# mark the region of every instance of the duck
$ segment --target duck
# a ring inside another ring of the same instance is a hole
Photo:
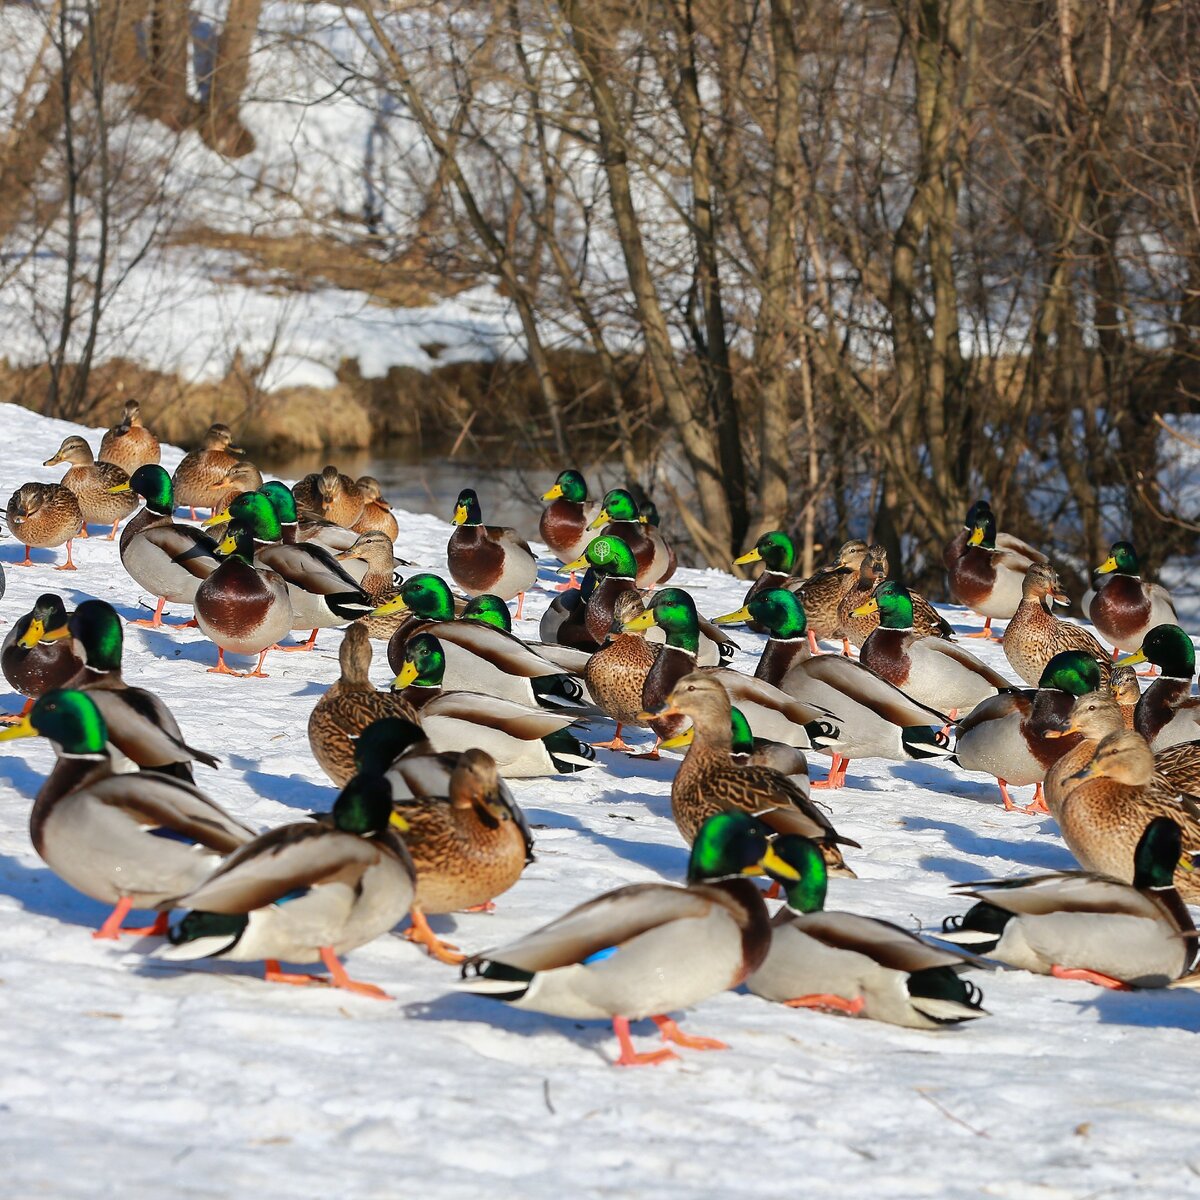
[[[952,574],[958,561],[966,551],[969,540],[977,524],[985,523],[989,515],[995,520],[989,503],[984,500],[976,500],[968,511],[961,529],[943,550],[943,561],[948,575]],[[996,531],[994,537],[995,544],[998,549],[1011,552],[1032,562],[1046,563],[1049,559],[1046,555],[1015,535],[1002,531]]]
[[[1109,682],[1110,689],[1120,706],[1122,715],[1126,728],[1134,729],[1134,724],[1136,708],[1141,698],[1141,690],[1135,668],[1131,666],[1112,666]]]
[[[117,610],[103,600],[84,600],[68,618],[67,625],[75,652],[84,665],[66,685],[88,696],[99,712],[107,728],[109,747],[140,769],[160,772],[193,783],[193,764],[198,761],[212,768],[219,767],[219,759],[186,743],[177,722],[165,703],[150,690],[129,685],[123,678],[122,665],[124,635]]]
[[[156,436],[142,423],[140,405],[136,400],[127,400],[124,406],[121,421],[103,434],[97,457],[99,461],[114,464],[130,476],[140,466],[160,463],[160,443]]]
[[[1150,630],[1165,624],[1176,624],[1178,620],[1173,600],[1167,589],[1158,584],[1144,582],[1140,575],[1141,565],[1135,548],[1129,541],[1117,541],[1111,546],[1109,556],[1095,570],[1099,576],[1111,576],[1091,597],[1088,615],[1100,636],[1117,650],[1130,654],[1138,651]]]
[[[853,616],[854,610],[865,604],[873,596],[875,589],[888,578],[888,559],[886,549],[880,545],[871,545],[859,568],[859,577],[838,603],[839,629],[835,632],[843,639],[843,653],[849,657],[849,643],[859,648],[879,624],[878,611]],[[910,590],[913,607],[913,629],[917,636],[932,636],[948,639],[953,638],[953,629],[924,597]]]
[[[690,846],[707,818],[719,811],[743,811],[755,816],[778,833],[791,832],[816,839],[832,868],[851,877],[838,845],[858,846],[857,842],[838,834],[829,818],[781,774],[765,766],[734,764],[731,758],[731,705],[727,692],[710,673],[698,671],[682,677],[671,692],[660,715],[690,718],[695,737],[672,782],[671,799],[672,816],[683,838]]]
[[[1043,784],[1049,770],[1080,743],[1079,734],[1069,733],[1070,715],[1077,698],[1096,692],[1102,686],[1099,665],[1092,656],[1078,650],[1060,652],[1046,666],[1036,691],[1012,689],[987,698],[956,723],[955,762],[965,770],[991,774],[997,781],[1006,812],[1018,809],[1009,794],[1009,786],[1036,785],[1032,804],[1021,811],[1047,812]]]
[[[422,633],[410,643],[412,671],[402,669],[393,682],[398,694],[418,711],[420,726],[437,752],[458,752],[475,747],[487,750],[507,778],[525,778],[575,772],[593,765],[594,751],[569,731],[576,717],[569,713],[562,714],[475,692],[442,690],[445,652],[438,638]]]
[[[635,749],[623,740],[622,731],[627,726],[640,724],[638,716],[644,707],[642,699],[645,682],[660,650],[639,633],[625,631],[624,625],[643,613],[645,607],[639,593],[631,589],[619,594],[615,603],[613,625],[605,644],[589,658],[583,676],[588,691],[602,711],[616,723],[616,733],[610,741],[592,743],[594,749],[607,749],[632,753]]]
[[[397,520],[383,494],[379,481],[374,476],[362,475],[355,483],[355,487],[363,501],[363,512],[351,528],[360,535],[369,532],[381,533],[394,543],[400,534]]]
[[[251,462],[243,460],[235,463],[226,476],[216,486],[218,494],[213,506],[214,514],[226,511],[237,497],[248,493],[252,493],[263,487],[264,479],[260,470]]]
[[[522,619],[525,593],[537,579],[537,561],[526,542],[512,528],[483,525],[478,498],[474,490],[468,488],[461,491],[457,500],[453,520],[455,527],[448,542],[447,553],[449,571],[456,584],[469,596],[485,592],[497,595],[506,600],[518,598],[517,619]]]
[[[621,538],[629,547],[637,564],[636,585],[643,590],[657,587],[670,566],[670,553],[666,543],[657,529],[642,518],[632,495],[625,489],[616,488],[606,492],[599,511],[587,528]]]
[[[1053,613],[1053,604],[1069,604],[1056,571],[1050,563],[1034,563],[1028,569],[1023,582],[1022,601],[1006,626],[1002,640],[1004,653],[1014,671],[1030,686],[1036,686],[1046,665],[1054,655],[1067,650],[1077,649],[1096,658],[1100,664],[1102,683],[1106,685],[1111,672],[1111,663],[1103,646],[1085,628],[1056,618]]]
[[[127,484],[114,485],[119,489],[128,488],[144,499],[145,505],[126,525],[121,534],[119,552],[123,566],[133,580],[157,598],[153,618],[130,621],[133,625],[154,628],[177,628],[161,620],[167,602],[192,605],[199,585],[221,565],[216,553],[217,543],[196,527],[176,523],[172,520],[176,505],[171,478],[160,465],[150,464],[136,469]]]
[[[395,556],[393,543],[382,530],[369,530],[359,535],[350,547],[335,553],[336,558],[370,597],[377,608],[399,594],[400,580],[395,569],[404,564]]]
[[[665,1042],[698,1050],[725,1049],[718,1040],[685,1035],[668,1015],[741,983],[763,963],[770,945],[770,923],[760,892],[749,876],[771,865],[785,874],[790,868],[775,861],[767,827],[745,813],[717,813],[698,832],[688,859],[686,887],[655,882],[627,885],[594,898],[513,943],[467,959],[458,988],[522,1009],[575,1020],[611,1020],[621,1052],[614,1065],[629,1067],[658,1064],[678,1057],[669,1046],[650,1052],[636,1052],[629,1034],[629,1021],[652,1018]]]
[[[82,437],[73,435],[65,438],[56,453],[42,465],[49,467],[65,462],[71,464],[60,483],[75,495],[83,520],[80,536],[87,538],[87,523],[112,525],[107,540],[115,540],[120,522],[131,516],[138,506],[137,498],[125,491],[114,493],[113,486],[128,482],[129,477],[123,469],[107,462],[96,462],[90,447]]]
[[[445,963],[460,964],[465,958],[456,947],[439,939],[430,928],[426,916],[466,910],[494,911],[494,899],[511,888],[534,858],[532,830],[508,788],[503,785],[495,762],[484,750],[472,749],[459,754],[444,796],[393,800],[393,808],[406,822],[405,842],[417,871],[417,891],[411,907],[409,939],[426,946],[431,956]]]
[[[540,497],[547,505],[539,520],[539,535],[550,551],[563,563],[577,560],[582,556],[593,536],[589,529],[600,509],[599,502],[589,501],[587,484],[582,474],[575,469],[565,469],[560,472],[552,486]],[[573,570],[569,581],[559,588],[564,591],[576,586]]]
[[[318,976],[282,973],[279,961],[303,964],[323,962],[335,987],[372,998],[391,999],[380,987],[351,978],[339,958],[391,930],[408,913],[416,893],[416,871],[401,836],[408,830],[403,817],[394,810],[387,782],[378,776],[356,775],[341,789],[330,812],[319,819],[287,824],[264,832],[229,856],[209,878],[175,900],[187,912],[169,931],[170,946],[160,954],[168,962],[211,957],[234,962],[263,962],[267,982],[307,985],[325,982]]]
[[[340,677],[318,700],[308,718],[307,731],[311,751],[319,766],[336,786],[343,787],[360,770],[355,761],[355,739],[372,723],[391,716],[416,722],[416,714],[410,705],[394,692],[378,690],[370,681],[369,674],[372,661],[372,649],[367,631],[362,625],[352,624],[345,629],[339,649]]]
[[[986,619],[983,629],[964,636],[996,641],[1000,640],[991,630],[992,619],[1009,619],[1016,611],[1021,601],[1024,576],[1034,560],[1019,551],[997,544],[996,519],[987,506],[973,509],[975,517],[961,554],[950,558],[947,563],[947,577],[951,593],[962,603]]]
[[[1117,990],[1164,987],[1188,973],[1196,956],[1196,929],[1171,879],[1183,849],[1179,826],[1172,819],[1161,815],[1148,823],[1137,844],[1132,863],[1132,884],[1088,871],[1072,871],[954,885],[957,891],[978,901],[964,916],[947,918],[943,939],[1017,968],[1039,974],[1084,981]]]
[[[1200,698],[1192,694],[1192,682],[1196,672],[1194,644],[1182,628],[1174,623],[1157,626],[1147,634],[1138,650],[1118,662],[1118,667],[1129,666],[1148,661],[1160,669],[1162,675],[1151,682],[1136,705],[1133,727],[1157,750],[1178,743],[1200,739]]]
[[[365,506],[364,497],[350,477],[342,473],[333,465],[326,465],[321,472],[308,474],[295,484],[292,490],[298,510],[306,517],[323,519],[352,531],[362,516]]]
[[[207,671],[242,678],[266,678],[262,668],[266,652],[292,629],[293,617],[287,582],[275,571],[254,565],[254,534],[250,526],[239,520],[232,520],[216,553],[223,561],[197,588],[193,602],[195,617],[200,629],[218,648],[218,663]],[[259,656],[254,670],[245,673],[234,671],[224,663],[225,652]]]
[[[560,707],[564,703],[577,703],[582,697],[582,689],[577,679],[489,620],[455,619],[455,601],[445,581],[431,573],[419,573],[404,580],[395,599],[374,610],[376,616],[407,612],[418,619],[398,629],[388,643],[388,663],[395,674],[401,674],[411,637],[424,632],[437,637],[445,658],[442,684],[445,689],[485,693],[526,706]]]
[[[860,663],[920,703],[946,709],[953,720],[960,711],[969,711],[984,699],[1010,687],[1009,681],[958,645],[944,639],[918,636],[914,629],[913,603],[907,589],[895,581],[889,580],[880,585],[868,601],[852,612],[852,616],[878,611],[880,624],[863,643],[860,653]]]
[[[585,623],[588,603],[597,586],[598,576],[584,558],[585,571],[577,586],[558,592],[539,618],[539,636],[542,645],[555,647],[576,654],[589,655],[599,648],[588,632]]]
[[[312,651],[320,629],[340,626],[370,614],[373,609],[371,598],[325,548],[315,543],[284,543],[282,527],[269,497],[257,491],[238,496],[229,507],[227,514],[215,514],[202,524],[207,525],[227,520],[242,524],[251,530],[255,544],[253,565],[273,572],[286,582],[292,617],[292,631],[311,630],[309,638],[299,645],[277,647],[288,652]]]
[[[74,492],[60,484],[31,482],[20,486],[11,496],[7,504],[6,517],[9,530],[25,547],[25,558],[15,565],[34,566],[30,549],[34,547],[50,549],[66,544],[66,560],[53,569],[60,570],[76,570],[72,555],[72,540],[81,534],[84,516]]]
[[[192,519],[196,519],[196,507],[213,509],[227,487],[224,482],[244,451],[232,445],[232,433],[224,423],[213,423],[207,432],[199,449],[187,453],[177,466],[172,477],[172,488],[175,501],[180,506],[189,508]]]
[[[805,614],[797,595],[786,589],[775,589],[756,596],[747,607],[716,619],[723,624],[738,624],[752,617],[768,630],[768,640],[756,667],[755,678],[802,702],[831,711],[839,736],[825,747],[834,755],[828,778],[812,786],[835,789],[844,786],[847,768],[852,759],[878,757],[900,762],[950,756],[947,737],[938,731],[950,720],[944,713],[918,703],[859,663],[840,655],[813,654],[808,643]]]
[[[258,490],[270,500],[280,522],[284,544],[315,542],[337,555],[354,545],[359,537],[351,530],[326,519],[300,515],[292,489],[279,480],[268,480]]]
[[[764,569],[751,584],[743,600],[743,606],[761,592],[785,586],[793,580],[796,562],[796,548],[791,538],[784,530],[768,530],[760,535],[753,547],[733,560],[733,566],[743,566],[762,561]],[[751,621],[747,626],[755,633],[766,632]]]
[[[661,515],[657,506],[652,498],[646,496],[638,505],[639,519],[654,530],[661,532]],[[669,579],[673,577],[678,567],[678,559],[674,547],[670,542],[666,542],[667,556],[667,564],[658,581],[658,586],[664,586]]]
[[[979,987],[959,976],[964,969],[981,965],[969,955],[930,945],[914,933],[886,921],[850,913],[825,910],[828,873],[821,851],[810,839],[786,834],[774,840],[772,849],[800,878],[780,878],[786,902],[773,917],[771,946],[765,961],[746,982],[748,992],[789,1007],[836,1012],[914,1029],[933,1030],[988,1016]]]
[[[62,687],[79,673],[84,664],[72,643],[68,626],[68,615],[62,598],[52,592],[38,596],[32,609],[14,622],[0,648],[0,667],[7,682],[27,700],[21,713],[0,720],[16,720],[28,714],[37,698]]]
[[[116,773],[109,747],[109,732],[92,697],[73,688],[46,692],[18,724],[0,731],[0,741],[43,735],[54,744],[58,762],[36,795],[29,820],[33,848],[52,871],[79,892],[114,907],[93,937],[116,940],[121,934],[163,934],[166,930],[166,911],[175,906],[175,897],[205,880],[225,857],[254,838],[254,832],[188,782],[155,772]],[[123,928],[131,909],[157,909],[159,916],[150,928]]]
[[[813,654],[819,654],[818,641],[836,637],[840,623],[838,609],[841,599],[857,580],[862,564],[868,553],[868,545],[860,539],[852,539],[842,545],[833,565],[819,570],[805,580],[788,583],[788,589],[796,593],[806,615],[808,641]]]

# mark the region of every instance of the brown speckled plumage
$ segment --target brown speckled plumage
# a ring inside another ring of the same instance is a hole
[[[790,587],[797,593],[805,612],[808,630],[819,640],[835,637],[839,626],[838,607],[842,597],[857,581],[861,565],[868,552],[867,544],[859,540],[852,540],[842,545],[835,564],[819,571],[802,582]]]
[[[380,483],[372,476],[364,475],[357,480],[355,486],[363,501],[363,511],[353,526],[354,531],[360,534],[374,531],[383,533],[393,543],[399,535],[398,523],[388,503],[383,497]]]
[[[88,443],[80,436],[69,436],[63,441],[55,455],[46,461],[44,465],[71,464],[60,483],[74,494],[79,505],[84,523],[113,525],[130,516],[138,507],[139,497],[130,490],[114,494],[112,487],[129,483],[129,477],[123,469],[108,462],[96,462]]]
[[[300,517],[313,517],[331,521],[350,530],[361,517],[364,506],[364,499],[355,482],[348,476],[339,472],[335,466],[327,465],[322,472],[307,475],[295,484],[293,492]]]
[[[592,655],[585,667],[584,678],[589,692],[598,706],[611,718],[622,725],[638,724],[637,715],[643,708],[643,693],[645,682],[657,656],[657,648],[651,645],[644,636],[636,633],[619,633],[611,636],[604,646]],[[614,607],[614,622],[624,624],[640,614],[645,608],[635,589],[620,593]]]
[[[230,473],[240,460],[231,449],[232,435],[227,425],[216,423],[210,427],[200,448],[185,455],[172,475],[172,486],[175,503],[179,506],[215,508],[224,493],[229,490],[225,483]]]
[[[160,446],[157,437],[141,423],[140,404],[133,399],[125,403],[121,421],[104,434],[97,457],[99,461],[111,463],[132,475],[139,466],[160,463]]]
[[[6,515],[9,532],[24,545],[32,547],[51,548],[61,546],[80,534],[83,522],[82,511],[73,492],[59,484],[26,483],[15,491],[8,502]]]

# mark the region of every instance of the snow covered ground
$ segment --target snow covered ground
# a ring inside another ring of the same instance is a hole
[[[450,990],[456,974],[397,937],[383,938],[349,956],[352,974],[387,988],[395,1003],[263,983],[252,967],[200,963],[183,970],[146,957],[155,943],[94,943],[89,934],[105,911],[55,878],[29,847],[29,802],[54,759],[48,743],[30,740],[0,746],[0,1195],[82,1196],[649,1196],[1098,1197],[1146,1191],[1200,1194],[1200,1110],[1195,1101],[1200,997],[1188,992],[1119,993],[1012,972],[978,976],[991,1017],[958,1030],[926,1034],[771,1005],[747,994],[725,993],[686,1015],[685,1028],[726,1039],[732,1050],[638,1071],[614,1070],[611,1029],[520,1013]],[[1073,865],[1050,819],[1003,812],[991,782],[944,766],[853,764],[848,788],[827,798],[839,829],[864,846],[848,857],[860,878],[831,881],[830,905],[930,928],[964,905],[946,894],[951,882]],[[337,677],[337,631],[322,632],[315,654],[267,657],[270,679],[242,681],[205,674],[216,651],[199,633],[128,630],[125,673],[167,700],[189,741],[223,757],[219,772],[200,771],[197,782],[237,814],[264,828],[328,806],[335,795],[308,750],[304,723],[319,693]],[[512,783],[537,830],[537,859],[493,914],[434,919],[435,927],[471,952],[506,941],[598,892],[632,881],[681,878],[687,855],[668,814],[672,758],[652,765],[601,752],[601,766],[576,777]],[[70,605],[94,595],[131,618],[149,612],[109,541],[76,542],[77,574],[51,572],[61,554],[35,551],[36,568],[13,567],[22,551],[9,539],[0,544],[8,581],[0,617],[9,624],[44,590],[61,590]],[[0,406],[0,501],[26,480],[59,477],[39,465],[72,427]],[[400,554],[441,571],[448,527],[432,517],[401,517]],[[745,585],[715,571],[679,572],[707,615],[736,608]],[[537,593],[519,631],[532,637],[549,592]],[[758,638],[739,634],[747,650],[735,665],[752,670]],[[389,673],[380,647],[373,675],[382,686]],[[1010,675],[998,647],[980,653]],[[978,623],[958,609],[946,612],[959,627]],[[650,1027],[634,1029],[638,1042],[654,1042]]]

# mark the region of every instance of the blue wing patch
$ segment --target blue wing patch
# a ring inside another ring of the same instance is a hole
[[[581,960],[581,965],[591,965],[609,958],[618,952],[619,947],[615,946],[611,946],[597,951],[589,955]]]
[[[144,832],[156,837],[188,845],[198,844],[195,838],[173,829],[165,827],[155,827],[151,828],[144,828]]]

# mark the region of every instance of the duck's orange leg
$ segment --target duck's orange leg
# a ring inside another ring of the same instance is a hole
[[[66,548],[67,556],[65,562],[53,568],[58,571],[64,571],[68,570],[73,571],[77,569],[72,557],[72,547],[73,539],[68,539],[66,543]]]
[[[1013,801],[1009,793],[1006,781],[1002,779],[998,779],[998,785],[1006,811],[1014,811],[1018,808]]]
[[[224,658],[224,650],[218,646],[218,659],[216,667],[208,668],[208,673],[224,674],[239,678],[243,677],[243,673],[235,671],[225,665]]]
[[[654,747],[648,752],[633,754],[630,756],[633,760],[648,761],[660,761],[660,756],[659,749],[662,739],[657,733]]]
[[[115,540],[117,535],[119,524],[120,526],[120,518],[113,523],[111,531],[106,540]]]
[[[577,587],[576,574],[572,571],[567,581],[555,584],[553,590],[561,592],[565,592],[573,589]]]
[[[269,678],[268,674],[262,670],[264,660],[267,652],[271,647],[267,647],[260,653],[258,661],[255,667],[252,671],[245,673],[244,678]]]
[[[983,629],[973,633],[962,635],[968,639],[985,639],[997,641],[1003,640],[991,633],[991,628],[992,618],[987,616]]]
[[[615,736],[612,740],[605,742],[596,742],[590,743],[595,749],[610,749],[618,751],[631,752],[636,748],[625,742],[621,735],[623,724],[618,722]]]
[[[154,936],[163,937],[167,935],[169,928],[169,913],[160,911],[151,925],[139,927],[122,927],[119,932],[123,934],[137,936]]]
[[[413,905],[410,914],[411,926],[403,933],[406,940],[425,946],[430,956],[444,963],[455,965],[462,963],[466,956],[458,952],[458,946],[443,941],[432,931],[422,910],[418,905]]]
[[[79,536],[83,538],[83,539],[87,539],[89,536],[88,530],[86,522],[81,526],[81,530]]]
[[[264,981],[297,986],[326,986],[328,981],[319,976],[301,973],[300,974],[286,973],[282,971],[278,960],[268,959],[264,963]]]
[[[318,629],[314,628],[309,637],[305,642],[299,644],[289,645],[284,645],[276,643],[272,648],[285,652],[304,652],[314,650]]]
[[[1040,781],[1036,783],[1034,797],[1031,804],[1022,808],[1022,811],[1033,814],[1034,813],[1049,814],[1050,811],[1046,803],[1044,794],[1043,783]]]
[[[620,1057],[614,1061],[614,1065],[624,1067],[655,1065],[680,1057],[668,1048],[644,1053],[635,1051],[630,1037],[628,1019],[621,1017],[613,1017],[613,1027],[621,1049]]]
[[[525,592],[524,591],[517,593],[517,610],[514,618],[519,621],[523,616],[523,607],[525,596]]]
[[[695,1050],[721,1050],[728,1049],[727,1044],[717,1039],[690,1035],[683,1032],[673,1019],[665,1015],[655,1015],[651,1018],[658,1027],[664,1041]]]
[[[1121,990],[1128,991],[1132,990],[1128,984],[1109,976],[1083,968],[1065,968],[1055,964],[1051,969],[1052,976],[1063,979],[1087,982],[1112,990]]]
[[[321,947],[320,951],[323,962],[329,970],[333,986],[369,997],[386,1000],[394,998],[377,986],[352,979],[348,974],[331,947]]]
[[[31,566],[35,565],[31,557],[31,548],[29,545],[25,545],[25,558],[15,565],[21,566]]]
[[[833,753],[831,764],[826,779],[817,781],[811,783],[811,789],[826,789],[833,790],[841,786],[838,781],[838,774],[842,758],[841,754]]]
[[[99,928],[92,933],[93,938],[99,940],[119,940],[123,921],[133,907],[131,897],[122,897],[113,910]]]
[[[807,638],[812,655],[819,655],[825,653],[819,649],[815,635],[811,628],[807,632]]]
[[[864,1002],[861,996],[848,1000],[840,996],[829,994],[812,994],[790,999],[783,1002],[785,1006],[839,1012],[852,1016],[858,1015],[864,1007]]]

